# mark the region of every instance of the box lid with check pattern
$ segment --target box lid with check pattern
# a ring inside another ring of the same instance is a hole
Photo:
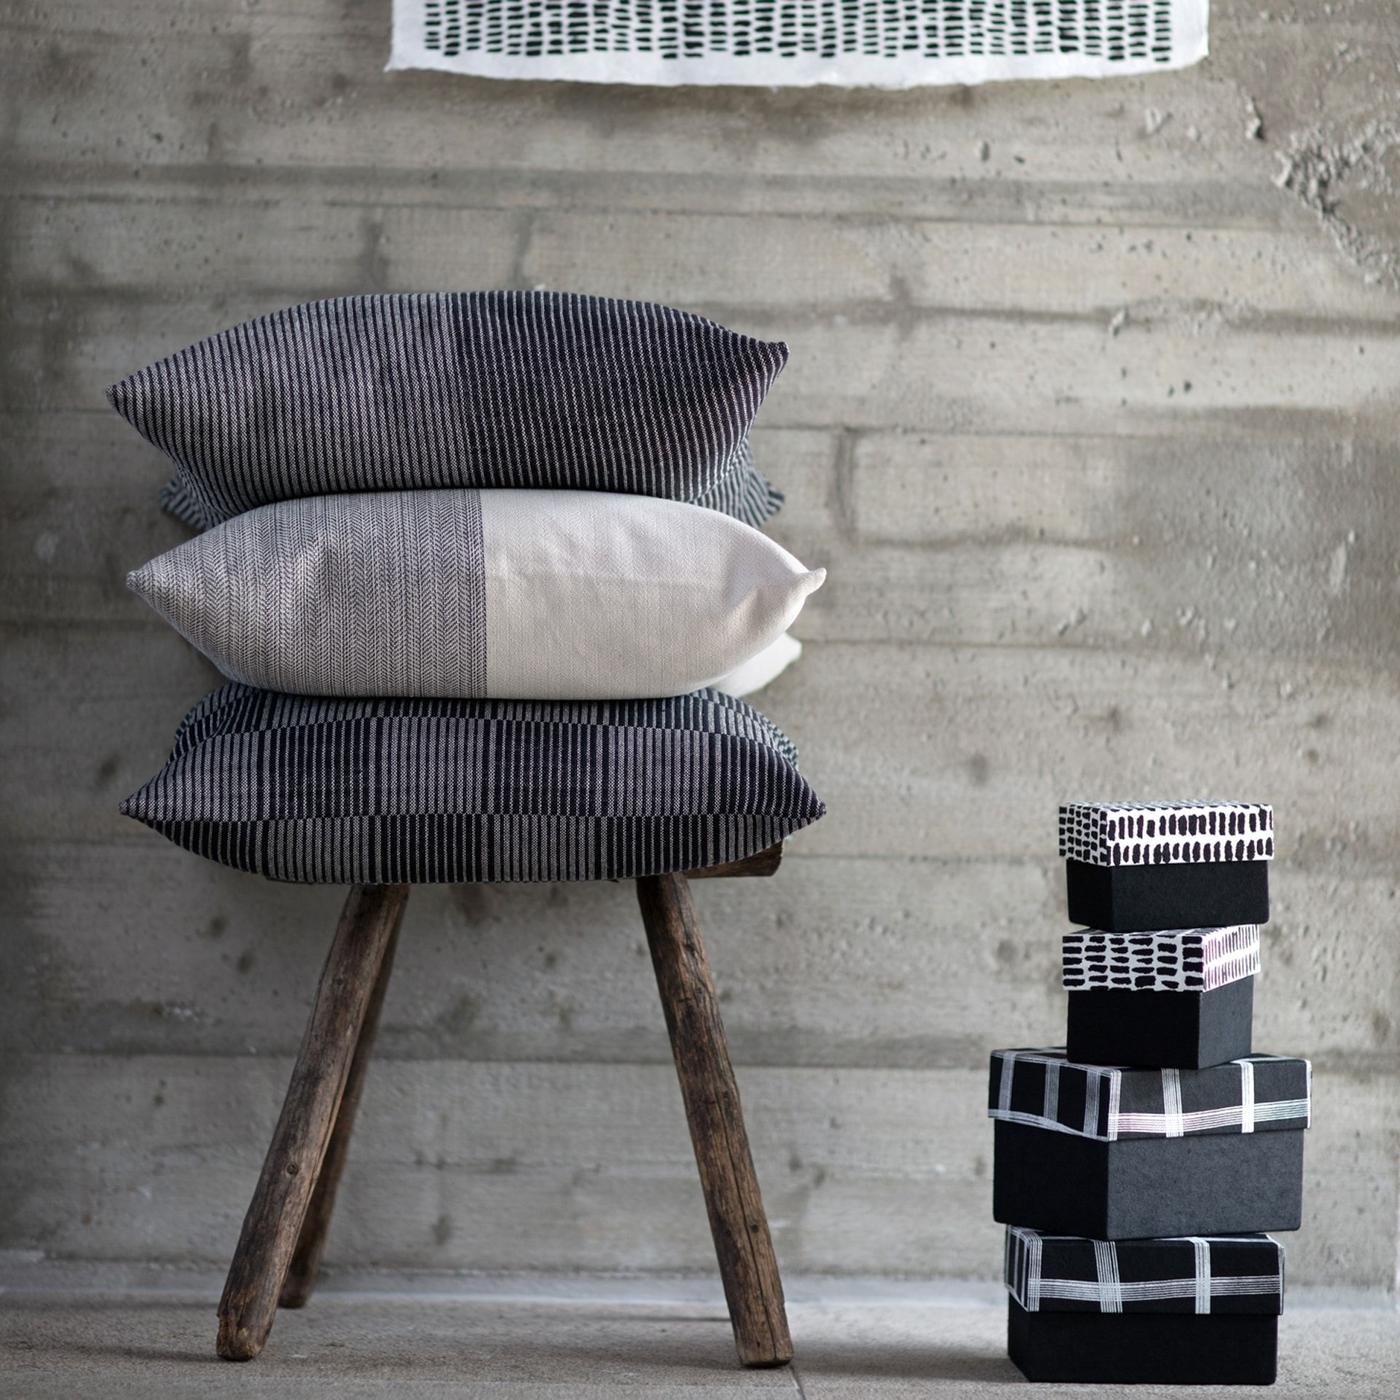
[[[1277,1327],[1283,1303],[1284,1258],[1282,1248],[1266,1234],[1202,1235],[1116,1242],[1048,1234],[1013,1226],[1006,1234],[1005,1277],[1008,1293],[1008,1354],[1029,1380],[1110,1384],[1272,1384],[1277,1373]]]
[[[1301,1223],[1302,1146],[1311,1111],[1310,1064],[1300,1058],[1254,1055],[1201,1070],[1139,1069],[1069,1062],[1058,1047],[993,1052],[987,1113],[995,1120],[994,1217],[1002,1223],[1105,1240],[1292,1230]]]
[[[1284,1254],[1281,1245],[1266,1234],[1188,1236],[1115,1242],[1043,1233],[1021,1227],[1008,1227],[1005,1242],[1005,1280],[1009,1294],[1027,1311],[1120,1313],[1135,1312],[1190,1314],[1225,1313],[1280,1314],[1283,1306]]]
[[[1311,1065],[1304,1059],[1257,1054],[1196,1071],[1141,1069],[1069,1062],[1061,1048],[995,1050],[992,1054],[988,1112],[992,1119],[1109,1142],[1133,1138],[1169,1138],[1201,1133],[1241,1133],[1303,1129],[1309,1125]]]

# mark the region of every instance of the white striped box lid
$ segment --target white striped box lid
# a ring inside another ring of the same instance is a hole
[[[1132,802],[1073,802],[1060,805],[1058,818],[1059,854],[1065,859],[1103,867],[1272,860],[1274,853],[1274,822],[1272,806],[1256,803],[1194,799],[1178,801]]]
[[[1257,974],[1260,969],[1260,936],[1258,924],[1206,928],[1122,933],[1091,929],[1078,930],[1062,937],[1062,986],[1069,991],[1106,990],[1173,992],[1208,992]]]

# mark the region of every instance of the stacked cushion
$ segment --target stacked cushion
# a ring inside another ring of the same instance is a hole
[[[780,545],[728,516],[667,500],[599,492],[459,489],[338,494],[277,503],[245,512],[157,558],[130,576],[129,585],[232,679],[282,691],[313,694],[566,699],[627,698],[683,693],[717,682],[779,638],[825,573],[807,570]]]
[[[128,422],[175,462],[181,513],[204,528],[264,503],[336,492],[455,486],[602,490],[713,504],[741,499],[748,491],[747,429],[787,358],[786,346],[742,336],[695,315],[649,304],[561,293],[493,291],[348,297],[311,303],[253,320],[199,342],[127,377],[108,390],[109,401]]]
[[[822,577],[756,531],[782,500],[752,465],[748,429],[787,351],[670,308],[557,293],[492,292],[343,298],[296,307],[222,332],[130,376],[108,390],[113,406],[176,464],[162,503],[202,534],[132,574],[130,585],[234,681],[189,712],[167,765],[122,808],[189,850],[278,879],[340,882],[600,879],[698,868],[755,854],[823,814],[786,739],[751,708],[708,685],[760,685],[801,649],[783,632]]]
[[[171,757],[160,773],[124,802],[121,809],[191,851],[280,880],[343,883],[591,880],[700,868],[763,851],[824,814],[824,807],[797,772],[795,749],[775,727],[745,703],[709,690],[669,699],[580,703],[294,697],[230,684],[199,703],[181,725]]]
[[[741,445],[734,467],[713,486],[694,499],[694,504],[729,515],[759,529],[781,509],[785,497],[755,466],[747,438]],[[159,498],[162,509],[192,530],[205,530],[212,523],[207,517],[201,500],[189,492],[178,472],[162,487]]]
[[[694,499],[694,504],[730,515],[756,528],[762,527],[782,506],[784,497],[755,466],[750,446],[746,438],[741,444],[734,467],[713,486]]]

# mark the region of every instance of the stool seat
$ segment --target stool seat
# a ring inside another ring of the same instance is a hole
[[[263,1350],[279,1307],[298,1308],[308,1303],[315,1285],[411,886],[400,885],[354,885],[349,892],[323,970],[282,1110],[238,1242],[219,1307],[218,1354],[226,1360],[252,1360]],[[739,1358],[747,1367],[783,1366],[793,1355],[779,1271],[753,1162],[718,1002],[689,887],[691,879],[772,876],[782,861],[782,844],[743,859],[679,874],[648,875],[635,881]]]

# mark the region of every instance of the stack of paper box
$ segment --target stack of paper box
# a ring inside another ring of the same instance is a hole
[[[1034,1381],[1272,1383],[1276,1373],[1277,1323],[1283,1300],[1283,1251],[1264,1231],[1297,1229],[1301,1221],[1303,1134],[1310,1121],[1310,1065],[1301,1059],[1252,1053],[1253,984],[1260,962],[1259,926],[1268,919],[1268,863],[1273,857],[1273,810],[1259,803],[1193,802],[1071,804],[1060,809],[1060,853],[1066,860],[1070,920],[1090,926],[1063,939],[1063,980],[1070,997],[1066,1048],[999,1050],[992,1055],[989,1114],[995,1120],[994,1216],[1005,1224],[1010,1358]]]

